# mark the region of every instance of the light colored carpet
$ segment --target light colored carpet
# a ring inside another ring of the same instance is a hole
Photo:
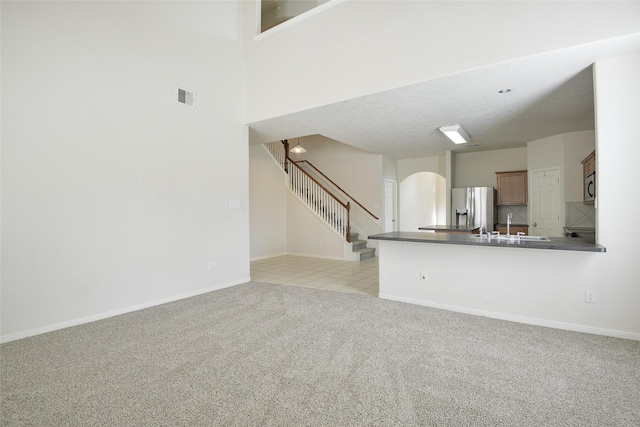
[[[389,425],[485,426],[640,426],[640,342],[548,329],[449,312],[358,295],[347,295],[326,291],[252,282],[239,286],[116,317],[1,345],[1,421],[3,426],[22,425],[93,425],[330,426]]]

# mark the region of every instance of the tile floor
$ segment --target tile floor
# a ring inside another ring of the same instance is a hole
[[[376,257],[357,262],[336,260],[288,255],[284,255],[271,258],[251,261],[251,277],[253,281],[302,287],[315,288],[345,293],[363,294],[377,297],[379,292],[378,267],[378,258]]]

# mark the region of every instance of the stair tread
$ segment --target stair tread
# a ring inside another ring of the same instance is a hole
[[[375,248],[366,248],[366,247],[364,248],[355,249],[352,251],[357,252],[362,252],[360,253],[367,252],[374,252],[375,250]]]

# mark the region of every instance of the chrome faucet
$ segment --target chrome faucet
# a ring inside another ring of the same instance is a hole
[[[510,236],[510,229],[512,218],[512,213],[508,213],[507,218],[507,233],[506,231],[507,236]]]
[[[483,235],[483,230],[484,228],[486,232],[486,227],[483,225],[481,225],[479,231],[479,236],[482,238],[484,234]]]

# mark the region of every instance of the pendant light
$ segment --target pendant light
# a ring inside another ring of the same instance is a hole
[[[300,138],[298,138],[298,142],[296,146],[290,149],[290,152],[293,153],[298,154],[305,153],[307,150],[303,147],[300,144]]]

